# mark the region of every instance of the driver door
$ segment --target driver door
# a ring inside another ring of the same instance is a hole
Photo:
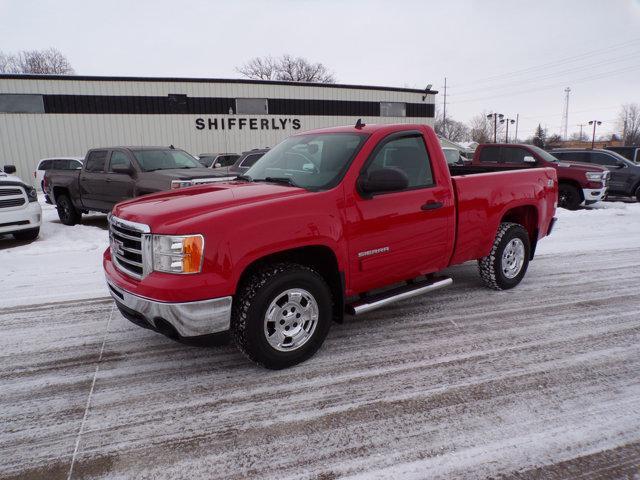
[[[366,196],[359,192],[354,195],[355,203],[349,212],[348,232],[349,246],[350,289],[357,292],[363,292],[441,270],[447,266],[452,249],[453,235],[454,207],[450,185],[443,180],[439,183],[435,177],[423,137],[419,132],[408,131],[388,136],[374,149],[359,176],[364,177],[373,170],[383,168],[401,169],[407,176],[410,184],[403,190]]]

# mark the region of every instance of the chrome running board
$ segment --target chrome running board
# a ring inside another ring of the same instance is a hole
[[[385,292],[381,294],[363,298],[362,300],[346,306],[346,313],[353,315],[360,315],[385,306],[392,303],[427,293],[451,285],[454,281],[448,277],[439,277],[432,280],[407,285]]]

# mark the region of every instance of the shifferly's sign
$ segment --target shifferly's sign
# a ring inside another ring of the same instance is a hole
[[[210,118],[195,118],[195,126],[197,130],[284,130],[288,129],[299,130],[302,126],[299,118],[258,118],[236,117],[227,118],[221,117]]]

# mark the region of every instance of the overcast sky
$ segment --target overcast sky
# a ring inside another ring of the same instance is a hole
[[[0,0],[0,49],[6,52],[54,46],[66,54],[78,74],[237,78],[234,68],[252,57],[288,53],[326,64],[341,83],[420,87],[431,84],[440,91],[436,101],[442,105],[444,76],[448,77],[448,114],[463,122],[483,111],[495,111],[513,117],[520,113],[520,138],[531,134],[538,122],[559,133],[565,86],[571,86],[569,132],[578,130],[577,124],[596,119],[604,121],[602,132],[614,130],[619,105],[628,102],[640,102],[640,0],[434,1],[276,1],[120,1],[60,0],[56,1]]]

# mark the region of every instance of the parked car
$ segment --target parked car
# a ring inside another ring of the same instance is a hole
[[[45,191],[57,208],[60,221],[66,225],[73,225],[79,222],[82,214],[90,211],[109,212],[118,202],[145,194],[199,184],[223,181],[234,177],[219,175],[204,167],[193,157],[185,151],[171,147],[109,147],[89,150],[85,159],[81,170],[68,171],[48,170],[44,178]]]
[[[41,208],[38,202],[36,189],[22,181],[19,177],[15,176],[16,168],[12,165],[6,165],[0,175],[0,236],[10,234],[17,240],[29,241],[34,240],[39,236],[42,214]]]
[[[270,149],[254,149],[250,151],[243,152],[233,165],[228,168],[228,173],[232,175],[242,175],[262,157]]]
[[[449,165],[463,165],[466,163],[466,159],[463,155],[461,151],[457,149],[449,147],[443,147],[442,149],[446,160]]]
[[[575,210],[581,205],[587,205],[595,203],[605,198],[609,181],[609,173],[606,168],[590,164],[560,161],[553,155],[536,146],[523,144],[480,144],[475,150],[470,168],[489,168],[491,172],[500,169],[507,170],[537,167],[549,167],[556,170],[558,179],[558,206],[571,210]]]
[[[640,166],[629,160],[616,152],[605,149],[596,149],[592,150],[580,149],[558,149],[552,151],[552,154],[561,161],[574,161],[602,166],[610,171],[610,180],[608,188],[608,193],[612,195],[628,197],[633,197],[640,201]]]
[[[605,147],[606,150],[610,150],[619,154],[635,163],[640,164],[640,146],[624,146],[620,147]]]
[[[232,166],[237,161],[240,156],[239,154],[227,153],[203,153],[198,155],[198,159],[205,167],[209,168],[216,169],[218,173],[228,173],[228,168]]]
[[[54,169],[57,170],[77,170],[82,168],[82,163],[84,159],[81,157],[58,157],[54,158],[49,158],[40,160],[34,172],[34,176],[36,187],[41,189],[44,193],[44,188],[43,184],[45,171]],[[45,192],[45,203],[52,203],[47,194]]]
[[[433,128],[425,125],[358,125],[341,127],[304,132],[288,138],[265,154],[242,177],[230,182],[150,195],[117,204],[109,218],[111,245],[105,252],[103,264],[110,291],[120,311],[134,323],[177,339],[231,332],[238,346],[249,358],[266,367],[276,369],[290,366],[309,358],[323,344],[332,320],[341,321],[345,312],[358,315],[396,301],[448,286],[453,280],[435,274],[452,265],[478,258],[479,274],[487,286],[496,290],[513,288],[522,280],[539,241],[552,231],[557,196],[556,168],[541,168],[452,176]]]

